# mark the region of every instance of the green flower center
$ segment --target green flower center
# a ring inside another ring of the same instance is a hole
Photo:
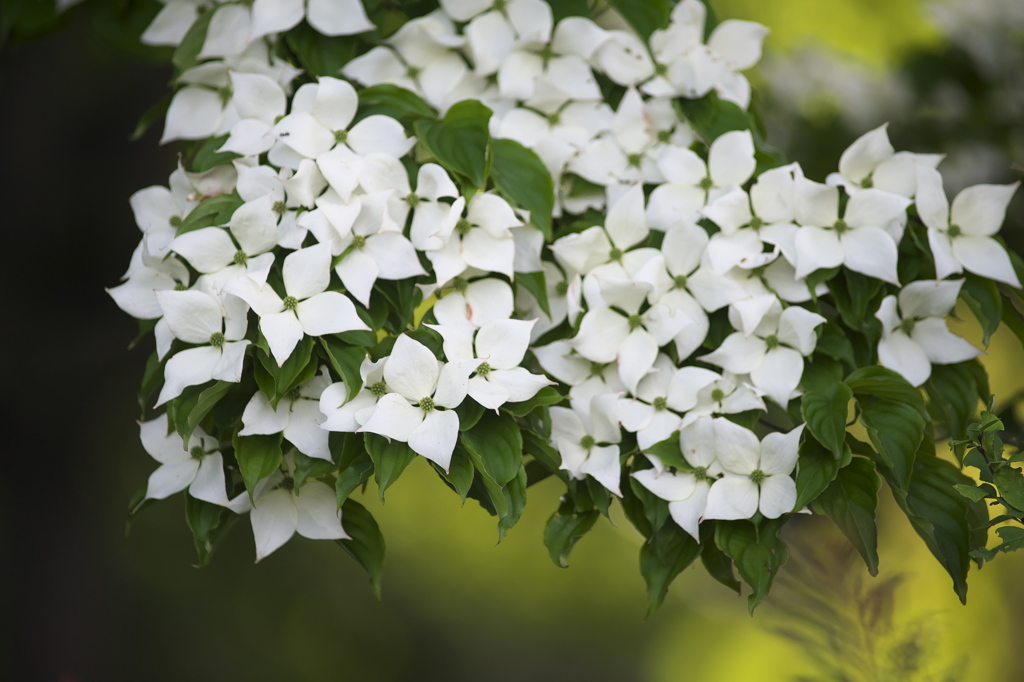
[[[629,165],[635,167],[639,167],[643,159],[643,155],[639,153],[635,153],[627,155],[627,161]]]
[[[549,125],[554,126],[559,124],[561,119],[560,118],[560,112],[555,112],[550,114],[546,117]]]
[[[464,236],[472,229],[472,225],[467,219],[463,218],[457,222],[455,226],[455,230],[460,234]]]
[[[756,469],[750,473],[750,479],[754,484],[759,486],[766,480],[767,476],[761,469]]]
[[[714,187],[714,181],[708,176],[700,180],[699,186],[701,190],[708,191]]]
[[[685,288],[687,284],[687,278],[684,274],[675,276],[673,281],[674,285],[674,288],[679,289]]]
[[[954,238],[959,236],[962,234],[962,230],[959,226],[954,224],[949,226],[947,233],[949,237]]]
[[[869,189],[873,187],[873,179],[869,176],[863,179],[860,184],[861,188]]]
[[[537,53],[540,58],[546,63],[551,59],[557,55],[550,44],[545,44],[541,50]]]
[[[751,229],[758,230],[764,226],[764,222],[760,217],[755,216],[750,220],[749,226]]]
[[[276,201],[273,205],[272,210],[278,214],[283,215],[287,210],[287,204],[283,201]]]
[[[452,285],[455,290],[460,293],[464,293],[468,287],[468,281],[462,278],[456,278],[453,280]]]
[[[493,4],[493,9],[498,12],[504,12],[506,8],[506,0],[495,0]]]
[[[492,371],[492,367],[486,361],[477,367],[476,373],[478,376],[485,377]]]
[[[233,94],[233,89],[229,86],[223,86],[216,91],[221,100],[224,105],[227,105],[231,101]]]
[[[294,311],[297,307],[298,301],[295,297],[291,296],[287,296],[283,299],[282,304],[285,310]]]
[[[659,63],[655,65],[655,74],[659,76],[666,76],[668,72],[668,66],[664,64]]]
[[[219,332],[215,332],[210,336],[209,343],[212,347],[219,348],[223,346],[225,340],[224,333],[217,331]]]
[[[718,403],[724,399],[725,395],[724,391],[717,388],[712,391],[711,397],[712,401]]]
[[[417,67],[413,66],[409,66],[406,71],[406,76],[414,81],[420,75],[421,69]]]
[[[204,453],[203,448],[199,446],[195,446],[190,449],[190,455],[192,459],[199,460],[203,459]]]
[[[598,377],[603,375],[604,369],[606,365],[601,363],[592,362],[590,369],[590,376],[594,377]]]
[[[580,441],[580,446],[587,450],[592,449],[596,443],[594,437],[588,434],[582,437]]]
[[[617,247],[613,247],[609,253],[610,260],[615,261],[620,261],[625,253]]]
[[[377,398],[379,398],[385,395],[387,391],[386,385],[384,381],[380,381],[369,386],[368,389],[371,393],[371,394]]]
[[[653,408],[657,411],[663,411],[667,409],[667,399],[663,397],[656,397],[652,403]]]
[[[233,264],[243,266],[247,264],[247,254],[241,250],[237,250],[233,257]]]
[[[282,480],[280,486],[281,488],[289,491],[294,489],[295,485],[294,481],[291,477],[287,477]]]
[[[563,280],[557,283],[555,287],[556,293],[560,296],[566,296],[569,289],[569,285],[567,281]]]
[[[834,223],[833,228],[838,234],[842,234],[850,228],[844,219],[839,219]]]
[[[764,340],[768,351],[775,349],[781,344],[780,343],[776,335],[770,335],[764,338]]]
[[[286,392],[285,398],[293,402],[301,397],[301,395],[298,387],[295,387]]]
[[[710,477],[707,472],[707,468],[702,466],[694,468],[692,472],[695,478],[699,482],[703,482],[708,481]]]
[[[419,405],[421,409],[425,412],[429,412],[435,409],[435,404],[432,397],[424,397],[419,401]]]
[[[351,244],[353,248],[358,249],[363,248],[366,244],[366,237],[361,235],[354,235]]]
[[[628,317],[627,320],[629,327],[631,331],[639,328],[642,324],[642,317],[638,314],[633,314]]]
[[[187,290],[187,286],[182,282],[179,281],[175,283],[174,291],[183,291]]]
[[[174,215],[169,218],[169,225],[175,228],[179,227],[184,223],[181,217],[177,215]]]
[[[671,130],[666,129],[664,130],[659,130],[656,137],[658,141],[662,143],[666,143],[670,141],[672,133]]]
[[[346,142],[348,135],[348,130],[338,130],[334,132],[334,138],[337,144],[342,144]]]
[[[404,200],[408,206],[414,208],[420,204],[422,200],[419,196],[414,193],[411,193],[404,198]]]
[[[906,334],[909,336],[913,331],[916,324],[916,320],[912,318],[907,319],[903,320],[899,328]]]

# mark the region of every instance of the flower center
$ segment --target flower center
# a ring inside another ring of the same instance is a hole
[[[203,448],[199,446],[195,446],[190,449],[190,455],[192,459],[199,460],[203,459],[204,453]]]
[[[425,412],[429,412],[435,409],[435,405],[432,397],[424,397],[419,401],[419,405],[421,409]]]
[[[233,89],[229,86],[223,86],[217,90],[217,94],[218,94],[223,104],[226,105],[231,101],[233,94]]]
[[[175,283],[174,291],[183,291],[187,290],[187,286],[182,282],[179,281]]]
[[[555,287],[556,293],[560,296],[566,296],[569,289],[569,285],[567,281],[563,280],[557,283]]]
[[[209,343],[212,347],[219,348],[223,346],[225,340],[224,333],[217,331],[219,332],[215,332],[210,336]]]
[[[555,112],[548,115],[547,120],[550,126],[554,126],[559,124],[561,119],[559,112]]]
[[[334,132],[334,138],[337,144],[342,144],[346,142],[348,135],[348,130],[338,130]]]
[[[766,480],[767,476],[761,469],[756,469],[750,473],[750,480],[756,485],[760,485]]]
[[[181,226],[183,222],[182,218],[178,215],[174,215],[169,218],[169,223],[171,227],[177,228]]]
[[[282,481],[280,485],[281,488],[287,490],[293,490],[295,485],[294,480],[290,477],[285,477]]]
[[[380,381],[369,386],[368,389],[371,393],[371,394],[377,398],[379,398],[385,395],[387,391],[385,381]]]
[[[860,186],[865,189],[869,189],[873,187],[873,179],[869,176],[861,180]]]
[[[603,375],[605,364],[598,363],[592,361],[590,369],[590,376],[595,377],[599,377]]]
[[[411,193],[404,198],[404,200],[408,206],[414,208],[420,204],[422,200],[419,196],[414,193]]]
[[[286,392],[284,397],[290,401],[294,402],[294,401],[300,399],[301,395],[298,387],[295,387]]]
[[[711,398],[713,402],[720,403],[724,399],[725,395],[724,391],[717,388],[712,391]]]
[[[617,247],[613,247],[609,253],[610,260],[615,261],[620,261],[624,254],[622,250]]]
[[[839,219],[834,223],[833,228],[838,234],[842,234],[850,228],[844,219]]]
[[[659,396],[653,400],[652,405],[656,411],[664,411],[667,407],[667,399]]]
[[[758,230],[763,227],[764,223],[762,219],[756,216],[754,216],[749,223],[749,227],[754,230]]]
[[[580,442],[580,446],[587,450],[592,449],[596,443],[594,437],[589,434],[582,436]]]
[[[639,153],[635,153],[627,155],[627,161],[629,165],[635,167],[639,167],[643,159],[643,155]]]
[[[462,278],[455,278],[452,283],[453,288],[459,293],[463,293],[467,290],[468,286],[468,281]]]
[[[456,223],[455,230],[460,234],[464,236],[472,229],[472,225],[467,219],[463,218]]]
[[[707,472],[707,467],[700,466],[693,469],[692,473],[697,481],[700,482],[708,481],[710,477]]]
[[[354,235],[352,241],[352,247],[356,249],[362,249],[366,244],[366,237],[361,235]]]
[[[668,72],[668,66],[664,64],[655,64],[655,71],[656,75],[661,76],[666,76]]]
[[[949,226],[947,233],[949,237],[954,238],[959,236],[962,234],[962,230],[959,226],[954,224]]]
[[[297,307],[298,301],[295,297],[291,296],[287,296],[282,300],[282,304],[285,310],[294,311]]]
[[[247,264],[247,254],[241,250],[237,250],[233,257],[233,264],[243,266]]]
[[[278,214],[283,215],[287,210],[287,204],[283,201],[275,201],[271,209]]]
[[[476,373],[478,376],[485,377],[492,371],[492,367],[486,361],[477,367]]]
[[[684,274],[675,276],[673,281],[674,285],[674,288],[679,289],[685,288],[687,284],[687,278]]]
[[[421,74],[421,69],[417,67],[413,66],[408,66],[406,73],[407,77],[411,79],[411,80],[415,80]]]
[[[629,327],[631,331],[639,328],[642,324],[642,317],[638,314],[633,314],[628,317],[627,320]]]
[[[710,176],[706,176],[699,181],[699,186],[701,190],[708,191],[714,187],[714,183]]]
[[[774,349],[778,347],[780,343],[776,335],[773,334],[766,337],[764,339],[766,346],[769,351]]]
[[[914,329],[916,324],[916,320],[912,318],[904,319],[899,327],[906,335],[910,336]]]
[[[657,140],[662,143],[666,143],[670,141],[672,133],[672,131],[668,129],[658,130],[657,136]]]

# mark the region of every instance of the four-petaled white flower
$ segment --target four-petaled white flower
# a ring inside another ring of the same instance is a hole
[[[243,428],[237,433],[241,436],[278,434],[283,432],[285,438],[300,452],[308,456],[331,461],[332,459],[328,443],[328,432],[318,426],[324,417],[320,409],[321,394],[332,382],[324,366],[318,374],[303,384],[292,389],[274,406],[260,390],[256,392],[243,410],[242,419]]]
[[[550,408],[552,441],[561,455],[562,461],[559,469],[567,470],[574,479],[583,480],[589,475],[614,494],[621,497],[620,485],[621,467],[619,461],[621,433],[615,411],[618,397],[615,393],[592,397],[585,413],[575,409],[556,407]]]

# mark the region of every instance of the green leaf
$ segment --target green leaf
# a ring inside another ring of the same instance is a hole
[[[499,486],[503,486],[513,479],[522,468],[523,442],[521,429],[513,417],[506,414],[497,414],[487,411],[472,429],[461,434],[462,445],[471,453],[478,456],[483,469]]]
[[[647,586],[648,616],[654,613],[664,601],[671,583],[677,575],[690,565],[701,553],[701,546],[694,538],[673,523],[666,523],[640,547],[640,570]]]
[[[914,467],[914,461],[918,448],[922,441],[926,423],[918,411],[906,404],[889,400],[878,400],[869,402],[861,402],[861,412],[860,419],[885,468],[892,472],[895,486],[901,490],[907,490]]]
[[[631,497],[638,501],[642,515],[642,519],[631,519],[639,532],[648,538],[652,536],[664,526],[670,518],[670,514],[667,501],[655,495],[632,476],[628,476],[628,489],[632,493]]]
[[[194,542],[200,566],[208,565],[214,551],[229,529],[231,524],[239,517],[225,507],[196,499],[186,492],[186,521],[193,535]]]
[[[554,188],[551,176],[546,166],[534,152],[516,141],[509,139],[493,139],[490,146],[492,157],[491,172],[497,189],[521,207],[530,212],[530,223],[542,231],[549,241],[552,237],[552,213],[554,209]],[[542,287],[540,297],[531,289],[544,311],[550,316],[546,300],[546,296]],[[539,274],[543,285],[543,272],[529,274]],[[521,274],[517,273],[517,281],[521,281]]]
[[[294,457],[294,463],[295,467],[294,476],[294,485],[296,490],[299,490],[304,483],[309,479],[315,479],[337,470],[337,465],[331,461],[305,455],[303,452],[296,451]]]
[[[850,464],[839,471],[836,478],[812,504],[812,510],[827,515],[843,533],[863,558],[871,575],[875,576],[878,572],[877,531],[875,517],[878,490],[881,482],[871,461],[860,456],[852,458]]]
[[[914,407],[923,417],[927,416],[924,400],[919,389],[914,387],[896,372],[882,367],[870,366],[856,370],[847,377],[844,383],[851,388],[858,399],[872,397],[905,403]]]
[[[600,514],[595,510],[583,512],[575,512],[571,501],[566,499],[552,515],[545,526],[543,540],[552,561],[558,566],[564,568],[568,567],[567,559],[575,543],[587,533],[595,524]]]
[[[199,64],[198,57],[206,38],[208,28],[214,12],[208,11],[199,15],[175,50],[171,59],[172,63],[177,69],[179,74]]]
[[[449,109],[442,121],[422,119],[415,122],[414,128],[419,141],[437,160],[442,166],[463,176],[476,188],[481,189],[485,186],[487,167],[487,152],[489,137],[488,123],[492,114],[491,110],[476,100],[466,100],[456,104]]]
[[[375,520],[365,507],[352,499],[347,499],[341,509],[342,526],[350,538],[338,540],[338,544],[344,549],[366,569],[373,594],[380,600],[381,594],[381,582],[385,550],[385,541]]]
[[[757,605],[767,596],[774,578],[780,568],[789,558],[788,548],[778,537],[778,533],[785,522],[785,516],[776,519],[766,520],[757,528],[751,521],[718,521],[715,530],[715,544],[731,558],[743,581],[754,590],[748,598],[748,610],[752,614]]]
[[[842,456],[846,429],[848,406],[853,397],[853,392],[845,383],[840,382],[824,387],[820,387],[816,390],[808,390],[801,399],[801,413],[812,435],[838,458]]]
[[[701,138],[709,145],[724,133],[736,130],[751,130],[751,120],[748,113],[732,102],[720,99],[714,91],[699,99],[678,98],[673,101],[678,107],[682,116],[686,119]],[[632,3],[640,6],[646,3]]]
[[[361,45],[356,36],[325,36],[315,30],[304,21],[281,35],[284,40],[295,55],[304,71],[313,76],[328,76],[337,77],[342,67],[359,53]]]
[[[176,420],[175,426],[186,446],[195,430],[207,415],[235,384],[232,382],[219,381],[199,393],[192,407],[185,418]]]
[[[996,529],[996,532],[1004,542],[991,549],[979,548],[971,552],[971,556],[990,561],[1000,552],[1006,553],[1018,550],[1024,548],[1024,529],[1016,526],[1004,526]]]
[[[558,0],[558,2],[550,3],[553,16],[553,22],[557,24],[561,19],[572,16],[591,18],[591,11],[587,0]]]
[[[667,466],[685,469],[690,469],[689,465],[684,460],[681,450],[679,431],[677,430],[666,439],[644,449],[644,453],[656,456]]]
[[[640,2],[633,0],[609,0],[609,4],[617,10],[640,36],[645,43],[655,30],[666,28],[669,24],[673,3],[669,0],[644,0]]]
[[[237,194],[221,194],[205,200],[195,207],[183,221],[176,231],[177,236],[202,228],[213,226],[218,224],[217,218],[223,213],[229,212],[233,213],[243,202]]]
[[[129,138],[130,141],[137,141],[141,139],[156,120],[160,119],[166,114],[173,96],[172,94],[168,94],[144,113],[142,115],[137,123],[135,128]]]
[[[408,127],[421,118],[436,118],[437,112],[419,96],[409,90],[390,84],[383,83],[362,89],[358,94],[359,100],[359,113],[361,118],[372,115],[383,115],[398,120]]]
[[[475,473],[475,469],[470,456],[463,448],[455,448],[449,466],[449,471],[445,472],[441,467],[432,462],[433,467],[442,478],[460,497],[463,504],[465,503],[468,493],[472,485]]]
[[[701,561],[710,576],[721,584],[740,595],[742,590],[740,581],[736,578],[731,559],[712,542],[705,540],[702,544]],[[705,521],[702,525],[701,535],[704,536],[703,526],[709,526],[713,528],[715,521]]]
[[[139,406],[145,416],[146,405],[153,393],[157,391],[163,384],[164,372],[164,362],[158,356],[155,350],[149,357],[145,367],[141,384],[137,397]]]
[[[815,347],[816,351],[824,354],[836,360],[855,366],[856,362],[853,347],[847,335],[838,324],[826,324],[819,328],[822,330]]]
[[[498,529],[498,542],[500,543],[508,532],[520,519],[526,503],[527,476],[524,468],[521,464],[519,470],[509,483],[503,487],[502,492],[507,504],[508,511],[499,518]]]
[[[1024,476],[1019,469],[1009,466],[1002,466],[993,473],[993,483],[998,489],[1000,495],[1006,503],[1019,511],[1024,511]]]
[[[385,437],[368,432],[364,433],[365,447],[373,462],[375,480],[377,484],[381,501],[383,502],[385,491],[394,483],[409,464],[418,456],[406,443],[395,440],[388,441]]]
[[[565,397],[555,388],[551,386],[547,386],[542,388],[531,398],[525,401],[504,404],[501,409],[515,416],[524,417],[538,408],[538,407],[556,405],[564,401]]]
[[[282,365],[278,366],[277,361],[261,347],[256,350],[255,355],[259,363],[265,371],[273,380],[273,390],[267,396],[275,410],[279,402],[291,389],[306,381],[315,373],[317,366],[316,359],[311,356],[314,345],[314,338],[307,336],[303,336],[289,356]],[[312,374],[309,370],[312,365]],[[261,382],[261,389],[264,388]]]
[[[466,397],[455,410],[459,420],[459,431],[464,432],[473,428],[479,421],[485,410],[481,405],[471,398]]]
[[[883,284],[881,280],[844,269],[842,273],[842,278],[834,281],[831,286],[832,297],[844,323],[851,329],[864,332],[866,323],[872,322],[874,310],[878,307],[872,303],[882,290]]]
[[[218,152],[217,150],[227,142],[229,135],[225,134],[220,136],[208,139],[199,146],[192,159],[190,166],[191,171],[197,173],[204,173],[220,165],[228,163],[233,160],[241,157],[241,155],[233,152]]]
[[[524,454],[531,456],[564,482],[569,483],[568,473],[560,468],[561,461],[558,453],[547,440],[525,428],[522,432]]]
[[[796,477],[797,499],[793,510],[801,510],[818,497],[830,484],[835,478],[841,467],[850,462],[851,450],[844,443],[840,443],[840,459],[814,438],[804,438],[799,450]]]
[[[527,273],[516,273],[515,281],[528,291],[534,298],[544,313],[550,317],[551,316],[545,278],[545,273],[542,271]]]
[[[345,382],[350,400],[357,394],[362,387],[362,380],[360,368],[367,355],[366,349],[361,346],[354,346],[341,342],[334,335],[319,337],[319,341],[327,357],[328,362],[332,368]]]
[[[282,444],[283,434],[243,436],[239,436],[236,431],[232,437],[232,443],[240,472],[251,500],[257,483],[262,479],[270,475],[279,468],[283,457]]]
[[[967,435],[967,428],[976,414],[979,401],[979,391],[975,379],[978,370],[984,371],[976,359],[966,362],[948,365],[933,364],[931,376],[924,386],[930,400],[929,409],[936,420],[949,429],[949,436],[954,439],[965,439]]]
[[[965,281],[960,291],[959,297],[965,301],[980,324],[983,332],[983,345],[987,347],[991,336],[997,329],[1002,318],[1002,300],[996,283],[985,278],[969,273],[965,273]]]
[[[999,493],[989,484],[985,483],[980,486],[976,485],[958,484],[953,486],[961,495],[975,502],[978,502],[984,499],[995,496]]]
[[[341,468],[335,483],[335,488],[339,505],[343,504],[354,490],[368,481],[373,469],[373,461],[367,452],[363,451]]]

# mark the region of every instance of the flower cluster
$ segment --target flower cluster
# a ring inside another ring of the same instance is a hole
[[[142,239],[122,284],[109,291],[118,305],[153,329],[156,345],[140,399],[164,411],[141,424],[143,444],[161,464],[137,503],[189,489],[190,512],[213,519],[194,532],[205,561],[229,515],[249,513],[260,560],[294,535],[338,540],[373,572],[375,524],[349,494],[373,475],[381,492],[419,455],[464,498],[471,495],[498,518],[502,534],[520,517],[528,485],[551,475],[563,479],[568,493],[549,525],[552,557],[561,562],[583,527],[616,497],[647,540],[646,579],[682,570],[672,552],[724,551],[752,586],[756,582],[735,554],[750,520],[776,543],[774,523],[814,502],[853,461],[846,404],[856,394],[869,430],[881,428],[878,395],[913,409],[934,367],[970,361],[980,352],[944,326],[962,288],[1021,287],[1010,258],[994,237],[1016,185],[969,187],[948,204],[937,168],[941,156],[894,151],[882,126],[853,143],[823,185],[767,149],[748,109],[751,88],[741,72],[758,62],[766,28],[733,19],[709,28],[703,3],[683,0],[653,28],[622,3],[593,15],[559,15],[543,0],[447,0],[421,17],[349,2],[262,0],[244,4],[169,1],[142,37],[148,44],[176,46],[177,90],[168,108],[163,141],[186,140],[190,153],[164,187],[145,188],[131,198]],[[852,440],[857,455],[876,456],[905,488],[891,442],[872,436],[872,446]]]

